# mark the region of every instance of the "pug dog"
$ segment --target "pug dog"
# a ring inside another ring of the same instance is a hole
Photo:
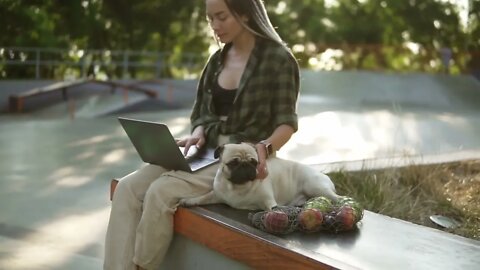
[[[304,203],[306,199],[319,196],[324,196],[336,202],[339,197],[336,193],[334,184],[328,176],[319,172],[308,166],[295,162],[274,157],[267,159],[268,176],[264,179],[256,179],[257,172],[258,156],[254,145],[246,143],[226,144],[217,148],[214,155],[220,158],[220,164],[215,177],[212,191],[199,197],[182,199],[179,205],[190,206],[220,203],[225,203],[234,208],[253,210],[270,210],[279,206],[300,205]]]

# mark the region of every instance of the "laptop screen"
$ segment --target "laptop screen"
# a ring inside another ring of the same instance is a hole
[[[189,172],[195,171],[202,168],[215,163],[217,160],[213,158],[213,151],[200,151],[201,155],[197,156],[193,159],[187,161],[168,128],[165,124],[134,119],[122,118],[118,118],[121,124],[141,158],[144,162],[160,166],[170,170],[181,170]],[[190,168],[192,167],[188,164],[193,162],[195,164],[195,168]]]

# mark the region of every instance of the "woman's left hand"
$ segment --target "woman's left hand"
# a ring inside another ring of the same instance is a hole
[[[262,162],[259,162],[257,166],[257,174],[256,179],[261,179],[261,180],[265,179],[268,175],[268,172],[267,165],[266,161]]]
[[[264,179],[268,176],[267,157],[267,151],[264,144],[257,144],[256,147],[258,158],[258,162],[256,172],[257,170],[257,174],[256,179]]]

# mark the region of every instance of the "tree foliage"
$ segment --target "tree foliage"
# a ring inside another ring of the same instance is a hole
[[[452,71],[457,73],[479,68],[480,34],[480,1],[470,1],[468,25],[461,25],[458,7],[448,1],[426,0],[265,0],[272,22],[280,34],[293,49],[303,67],[323,69],[361,69],[439,72],[442,68],[442,48],[449,48],[452,53]],[[199,56],[193,60],[201,64],[208,56],[208,48],[213,42],[208,30],[203,1],[171,0],[71,0],[67,1],[9,0],[0,0],[0,23],[3,27],[0,44],[3,48],[18,47],[62,48],[70,50],[137,51],[168,52],[168,61],[184,62],[186,54],[193,53]],[[33,71],[14,66],[8,66],[6,60],[17,60],[19,56],[0,49],[0,77],[31,77]],[[101,61],[106,65],[121,62],[121,55],[115,60],[115,54],[84,54],[67,55],[68,61]],[[122,73],[118,65],[108,76],[119,77]],[[131,55],[129,59],[137,62],[147,61],[141,56]],[[171,66],[164,75],[174,75],[174,67]],[[26,51],[24,59],[33,58]]]

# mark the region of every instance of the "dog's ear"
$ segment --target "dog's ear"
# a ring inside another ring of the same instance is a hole
[[[219,158],[223,152],[224,149],[224,145],[221,145],[217,147],[214,152],[214,158]]]

